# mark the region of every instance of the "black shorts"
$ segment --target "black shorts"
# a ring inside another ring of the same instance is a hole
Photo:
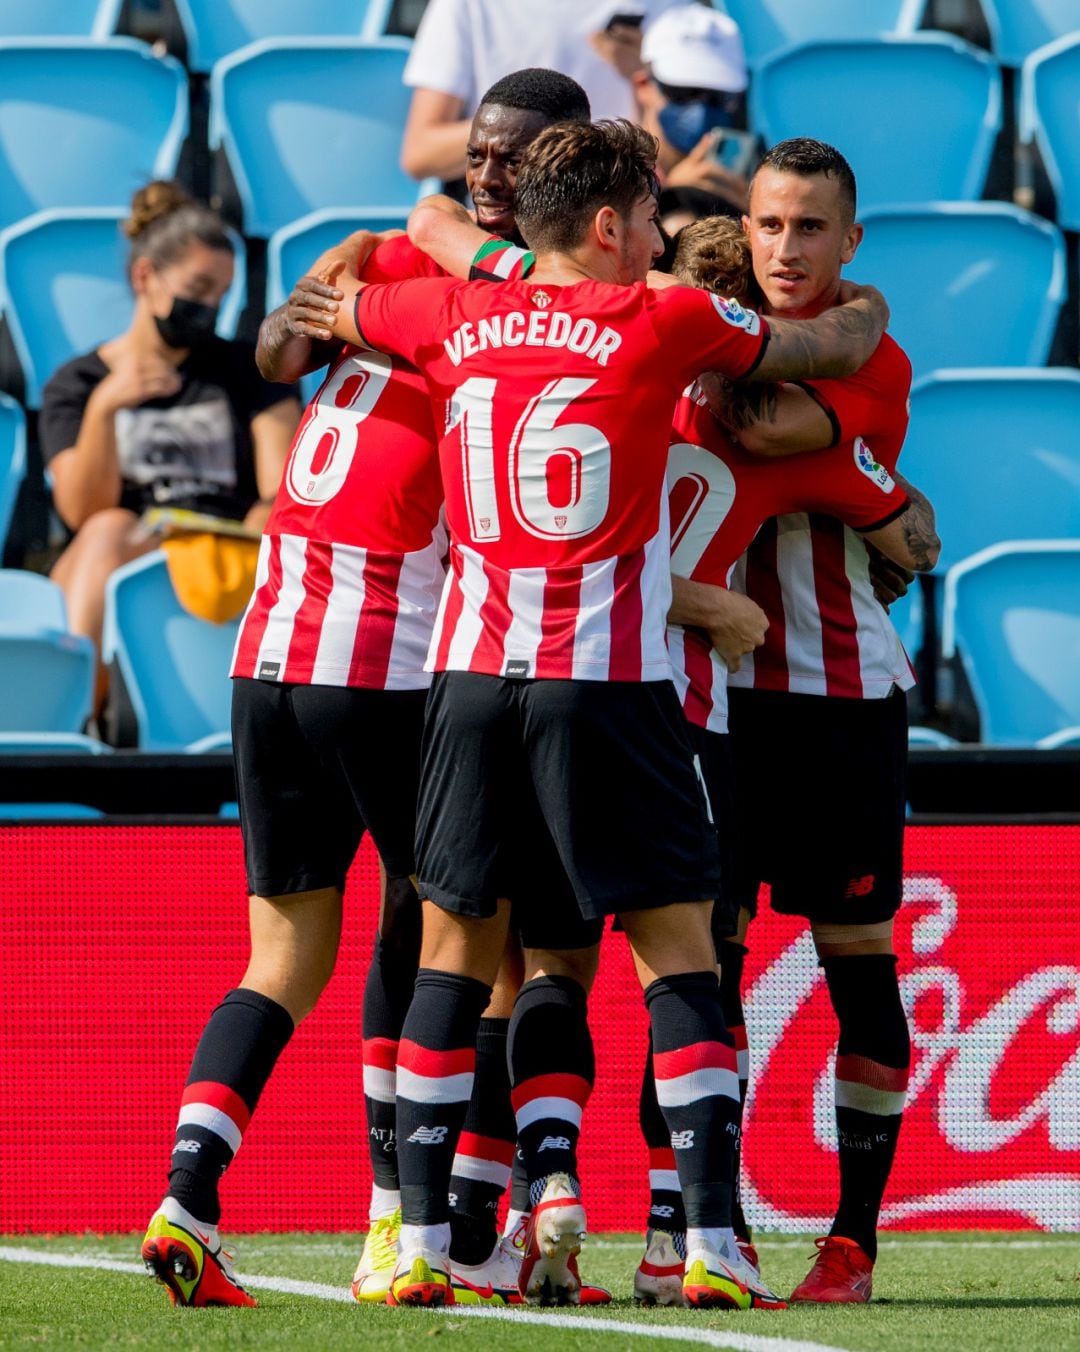
[[[389,876],[409,876],[415,871],[414,840],[421,739],[427,691],[388,691],[233,679],[232,729],[239,804],[249,890],[260,896],[288,895],[328,887],[342,887],[365,830],[370,832]]]
[[[616,683],[564,680],[518,680],[458,671],[437,674],[429,696],[417,830],[417,854],[421,894],[449,911],[476,917],[491,916],[500,897],[513,897],[524,929],[531,911],[548,906],[538,869],[549,855],[532,813],[534,801],[583,918],[594,921],[619,912],[715,898],[720,890],[718,853],[684,718],[671,682]]]
[[[688,722],[690,736],[708,794],[719,854],[721,881],[720,896],[715,900],[712,916],[713,942],[717,943],[737,933],[739,905],[732,886],[732,841],[736,823],[735,808],[733,752],[730,735],[707,730]]]
[[[734,688],[729,690],[729,723],[735,767],[736,827],[733,839],[732,889],[735,901],[754,913],[760,883],[769,882],[773,910],[831,924],[873,924],[892,918],[901,905],[903,833],[906,811],[907,711],[905,695],[897,689],[887,698],[860,700]]]

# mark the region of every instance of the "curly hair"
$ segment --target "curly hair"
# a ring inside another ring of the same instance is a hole
[[[685,226],[677,236],[672,272],[685,284],[706,289],[757,308],[761,299],[753,274],[749,240],[738,221],[726,216],[712,216],[697,220]]]

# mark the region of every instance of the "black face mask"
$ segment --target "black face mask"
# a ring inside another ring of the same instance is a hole
[[[192,300],[175,297],[169,314],[163,318],[155,316],[155,324],[162,339],[168,346],[176,349],[191,348],[205,341],[213,334],[218,314],[218,307],[206,305]]]

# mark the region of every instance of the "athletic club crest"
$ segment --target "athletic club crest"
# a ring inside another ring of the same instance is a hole
[[[547,308],[551,303],[551,297],[546,291],[539,289],[532,293],[531,299],[533,304],[540,308]]]

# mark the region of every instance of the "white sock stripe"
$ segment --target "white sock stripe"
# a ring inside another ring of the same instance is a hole
[[[834,1083],[835,1103],[837,1107],[852,1109],[876,1116],[891,1116],[902,1113],[906,1100],[906,1091],[890,1091],[877,1088],[857,1082],[837,1079]]]
[[[202,1103],[189,1103],[182,1106],[178,1115],[177,1126],[178,1132],[186,1126],[198,1126],[209,1130],[224,1140],[235,1155],[240,1147],[242,1136],[240,1129],[229,1115],[220,1109],[211,1105]]]
[[[474,1077],[473,1071],[440,1077],[431,1077],[418,1074],[399,1065],[397,1071],[396,1097],[418,1103],[443,1104],[467,1102],[471,1096]]]
[[[474,1156],[457,1154],[454,1158],[452,1169],[452,1175],[478,1182],[488,1183],[503,1189],[508,1185],[513,1167],[493,1160],[481,1159]]]
[[[678,1176],[677,1170],[649,1169],[649,1184],[650,1190],[659,1190],[679,1192],[681,1188]]]
[[[519,1132],[539,1120],[552,1119],[565,1122],[579,1130],[582,1118],[582,1107],[570,1099],[558,1097],[538,1097],[524,1104],[515,1113],[516,1125]]]
[[[735,1071],[716,1067],[708,1067],[668,1079],[656,1078],[656,1088],[658,1101],[661,1108],[687,1106],[705,1098],[717,1096],[729,1097],[738,1103],[739,1097],[738,1077]]]
[[[396,1072],[375,1066],[365,1065],[363,1069],[363,1091],[366,1096],[380,1103],[393,1104],[396,1098]]]

